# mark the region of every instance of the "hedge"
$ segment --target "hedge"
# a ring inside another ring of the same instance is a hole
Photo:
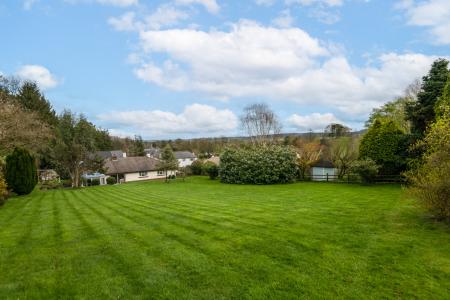
[[[254,147],[243,149],[234,149],[230,148],[225,150],[220,157],[219,175],[222,182],[229,183],[246,184],[264,184],[287,183],[295,181],[297,172],[296,159],[296,153],[292,148],[283,146],[274,146]]]
[[[215,163],[208,161],[203,164],[203,169],[205,174],[207,175],[213,180],[217,178],[219,174],[219,170],[218,166]]]

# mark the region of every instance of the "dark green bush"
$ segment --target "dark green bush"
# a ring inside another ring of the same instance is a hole
[[[100,185],[100,180],[97,178],[93,178],[95,179],[91,179],[90,184],[92,186],[96,186]]]
[[[116,184],[116,178],[114,177],[108,177],[106,180],[106,181],[108,185],[112,185]]]
[[[58,180],[48,180],[50,181],[45,181],[40,184],[40,189],[42,190],[46,190],[57,189],[62,187],[62,183]]]
[[[12,154],[9,155],[6,159],[6,172],[5,177],[8,187],[13,190],[16,194],[21,195],[29,194],[33,190],[36,185],[38,181],[36,165],[34,158],[30,154],[26,149],[15,148]]]
[[[195,160],[190,166],[190,168],[193,176],[194,175],[202,175],[203,170],[203,166],[204,164],[202,160]]]
[[[294,182],[297,173],[296,158],[296,153],[292,148],[283,146],[266,146],[264,147],[253,147],[246,149],[226,149],[222,154],[220,158],[219,174],[222,182],[229,183],[235,183],[264,184],[285,183]]]
[[[205,162],[203,166],[204,173],[206,174],[213,180],[217,178],[219,174],[219,167],[215,164],[212,162]]]
[[[359,175],[363,183],[371,183],[375,182],[376,177],[378,173],[379,167],[374,161],[370,159],[365,159],[367,160],[363,160],[355,161],[352,166],[351,169],[352,172]]]
[[[192,171],[191,166],[185,166],[187,167],[183,167],[179,168],[180,173],[184,176],[188,176],[193,175]]]
[[[63,187],[68,188],[72,187],[72,180],[70,179],[63,179],[65,180],[61,180],[61,183]]]
[[[369,129],[362,139],[359,148],[360,159],[372,159],[379,167],[379,174],[386,175],[397,175],[406,170],[407,164],[408,149],[411,137],[401,131],[393,121],[383,123],[377,120]]]

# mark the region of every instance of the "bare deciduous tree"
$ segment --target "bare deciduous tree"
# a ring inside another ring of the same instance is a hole
[[[53,134],[50,127],[40,120],[37,114],[33,112],[25,111],[18,105],[10,100],[8,95],[0,91],[0,156],[8,154],[16,147],[20,147],[28,149],[33,155],[35,155],[42,150],[47,148],[49,140],[52,138]]]
[[[355,138],[347,137],[343,137],[332,141],[330,148],[330,158],[333,163],[338,170],[338,178],[342,179],[341,178],[348,173],[353,163],[358,157],[358,145],[359,141]]]
[[[422,88],[422,83],[421,79],[416,79],[410,84],[409,84],[404,93],[406,98],[407,98],[412,101],[417,101],[417,96],[421,90]]]
[[[299,140],[295,145],[297,156],[297,164],[299,171],[299,175],[303,180],[306,176],[312,164],[316,162],[321,158],[322,152],[322,147],[319,143],[313,142],[306,142]]]
[[[247,133],[250,138],[253,145],[266,145],[271,143],[274,141],[275,135],[280,133],[281,129],[281,125],[276,114],[265,104],[261,103],[259,104],[253,104],[248,106],[244,109],[244,113],[240,119],[242,128]]]

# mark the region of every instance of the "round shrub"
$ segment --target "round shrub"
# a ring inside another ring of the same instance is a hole
[[[195,160],[190,166],[190,168],[192,175],[201,175],[203,170],[203,164],[204,164],[202,160]]]
[[[359,154],[361,159],[371,159],[379,166],[378,170],[380,175],[397,175],[406,170],[408,148],[410,144],[410,136],[402,132],[393,121],[383,123],[379,121],[376,121],[369,129],[362,139],[359,148]]]
[[[6,159],[6,172],[5,177],[8,187],[12,190],[19,195],[23,195],[31,193],[38,181],[36,165],[34,158],[30,154],[26,149],[15,148],[12,154],[9,155]]]
[[[49,181],[45,181],[40,184],[40,189],[43,190],[48,190],[61,188],[62,184],[58,181],[60,180],[47,180]]]
[[[220,158],[220,163],[219,172],[221,181],[226,183],[253,184],[264,184],[285,183],[294,182],[297,173],[296,158],[296,153],[292,148],[283,146],[266,146],[264,147],[253,147],[245,149],[226,149],[222,154]]]
[[[367,160],[361,160],[354,162],[351,168],[352,172],[353,172],[359,175],[363,183],[371,183],[375,182],[376,177],[378,173],[379,167],[374,161],[370,159],[365,159]]]
[[[116,184],[116,178],[114,177],[108,177],[106,180],[106,181],[108,185],[112,185]]]
[[[213,180],[217,178],[219,174],[219,168],[215,163],[211,162],[207,162],[203,164],[204,173],[206,174]]]
[[[92,186],[96,186],[100,185],[100,180],[97,178],[93,178],[95,179],[91,179],[90,185]]]

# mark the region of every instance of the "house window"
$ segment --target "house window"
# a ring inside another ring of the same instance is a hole
[[[145,171],[143,172],[139,172],[139,176],[142,177],[146,177],[147,176],[147,172]]]
[[[163,176],[164,175],[164,171],[157,171],[157,175],[159,176]]]

